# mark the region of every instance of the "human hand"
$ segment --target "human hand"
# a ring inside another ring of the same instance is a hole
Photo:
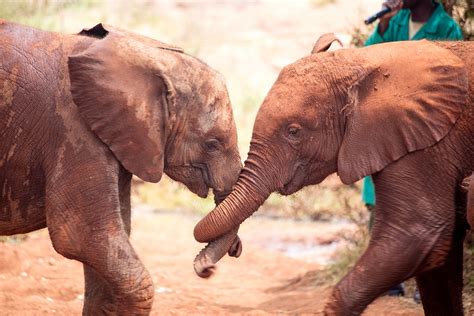
[[[381,22],[385,20],[388,21],[400,11],[403,5],[403,1],[401,0],[386,0],[382,5],[382,7],[390,8],[392,10],[391,11],[380,18],[380,20]]]
[[[390,19],[398,13],[401,9],[403,5],[403,1],[401,0],[387,0],[381,5],[384,7],[390,8],[392,10],[391,11],[380,18],[380,20],[378,30],[379,34],[383,36],[389,25],[389,23]]]

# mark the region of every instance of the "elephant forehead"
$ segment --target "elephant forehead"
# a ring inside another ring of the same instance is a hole
[[[234,124],[232,112],[230,105],[230,103],[221,101],[222,104],[216,104],[212,106],[209,106],[207,110],[202,111],[201,115],[198,115],[198,127],[199,131],[205,134],[210,132],[213,130],[219,131],[225,133],[232,131]]]
[[[204,133],[208,133],[214,129],[218,129],[214,132],[229,132],[234,128],[235,124],[233,118],[232,108],[223,79],[218,73],[209,69],[204,73],[207,74],[207,78],[202,78],[202,83],[198,90],[198,96],[195,97],[202,99],[197,109],[199,112],[197,116],[198,129]]]
[[[325,102],[330,102],[328,90],[325,85],[314,85],[309,88],[302,83],[298,77],[294,77],[289,80],[278,81],[267,96],[257,114],[257,120],[266,120],[275,122],[306,118],[315,115],[321,104]]]

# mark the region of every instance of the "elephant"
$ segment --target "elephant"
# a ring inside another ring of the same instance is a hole
[[[473,173],[468,180],[468,201],[467,206],[468,204],[467,211],[467,219],[471,229],[474,229],[474,175]]]
[[[287,196],[306,186],[321,183],[329,174],[336,173],[344,184],[350,184],[368,175],[373,175],[377,200],[375,222],[368,247],[354,267],[335,287],[325,307],[327,315],[358,315],[376,298],[401,281],[416,276],[426,315],[462,315],[462,246],[467,227],[466,218],[466,191],[461,185],[464,179],[472,173],[474,166],[474,42],[439,42],[419,41],[388,43],[362,48],[351,48],[328,52],[327,37],[314,47],[312,54],[284,67],[260,107],[255,120],[249,153],[234,189],[220,204],[197,224],[194,230],[195,239],[200,242],[208,242],[230,231],[256,211],[273,191]]]
[[[216,200],[222,200],[237,180],[242,166],[237,146],[237,134],[224,77],[198,59],[186,54],[180,48],[118,28],[101,24],[72,35],[47,32],[0,19],[0,130],[2,140],[0,144],[0,235],[9,235],[28,232],[47,227],[54,249],[63,256],[83,262],[85,282],[85,297],[83,313],[87,315],[110,314],[133,315],[149,314],[152,306],[154,293],[152,278],[138,257],[129,240],[131,211],[130,193],[132,174],[148,182],[158,182],[164,173],[183,184],[199,197],[207,197],[209,189],[213,190]],[[217,241],[238,250],[240,242],[235,232]],[[216,247],[209,247],[206,254],[211,257]]]

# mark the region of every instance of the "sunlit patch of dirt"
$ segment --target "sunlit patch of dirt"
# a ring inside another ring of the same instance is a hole
[[[284,235],[292,231],[297,232],[299,226],[307,237],[312,231],[315,238],[329,228],[320,223],[286,221],[263,218],[253,218],[242,225],[240,232],[244,248],[242,255],[239,259],[225,257],[219,262],[215,276],[209,279],[201,279],[194,274],[193,259],[202,246],[193,240],[192,230],[199,217],[190,215],[171,213],[137,212],[133,218],[132,244],[151,274],[155,284],[155,299],[152,315],[178,315],[201,314],[224,315],[233,314],[256,315],[273,315],[277,313],[320,313],[331,290],[331,285],[316,281],[322,268],[319,264],[289,257],[279,250],[271,250],[261,246],[259,239],[268,240],[269,234]],[[43,230],[29,235],[27,240],[18,244],[0,243],[0,304],[3,315],[21,315],[80,314],[83,301],[83,285],[82,264],[66,259],[55,253],[51,245],[47,231]],[[421,308],[408,299],[392,298],[381,298],[368,309],[367,315],[422,315]]]

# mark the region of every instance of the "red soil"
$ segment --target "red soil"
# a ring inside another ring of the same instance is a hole
[[[261,236],[266,240],[272,233],[298,233],[297,227],[309,229],[307,224],[254,218],[243,226],[240,233],[244,244],[244,251],[239,259],[226,257],[220,262],[215,275],[209,279],[200,279],[194,273],[191,263],[201,246],[193,240],[192,229],[198,218],[177,214],[159,214],[147,213],[134,215],[132,242],[153,278],[155,285],[154,315],[180,315],[199,314],[224,315],[231,314],[262,315],[282,313],[298,314],[321,313],[330,291],[330,285],[312,285],[305,276],[306,272],[321,269],[317,264],[289,258],[278,252],[261,249],[258,243],[253,242]],[[83,280],[81,263],[63,258],[53,251],[47,232],[43,230],[29,235],[26,241],[18,243],[0,243],[0,303],[2,315],[19,315],[80,314],[83,301]],[[372,304],[365,315],[422,315],[422,310],[409,299],[383,297]]]

